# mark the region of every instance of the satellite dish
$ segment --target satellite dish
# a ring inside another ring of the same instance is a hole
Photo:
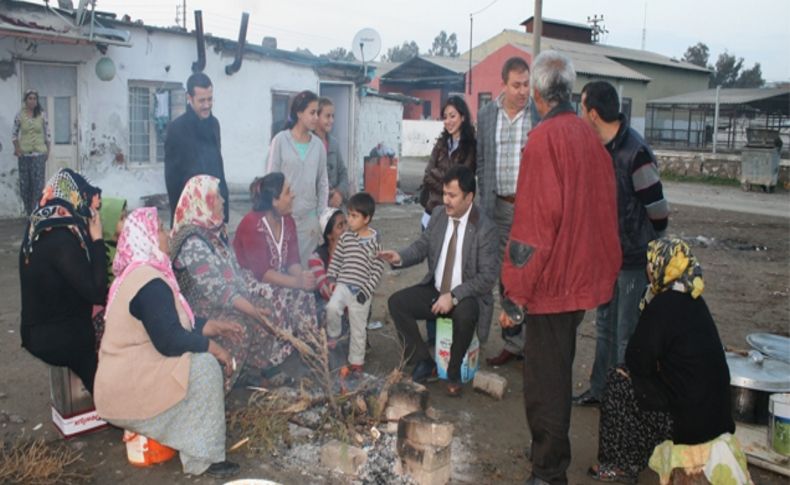
[[[355,35],[352,42],[352,53],[357,60],[364,63],[371,61],[380,53],[381,47],[381,38],[378,32],[371,28],[364,28]]]

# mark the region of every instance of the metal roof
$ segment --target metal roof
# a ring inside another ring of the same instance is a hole
[[[771,98],[784,95],[790,95],[790,87],[783,87],[781,88],[724,89],[720,89],[719,100],[719,104],[726,105],[746,104]],[[716,96],[716,89],[709,89],[707,90],[699,91],[650,100],[649,99],[648,104],[673,104],[694,105],[715,104]]]
[[[594,75],[649,81],[650,78],[617,62],[617,60],[626,60],[704,73],[709,73],[708,69],[682,61],[678,61],[654,52],[632,49],[601,44],[590,44],[550,38],[542,36],[541,45],[545,48],[559,51],[571,57],[578,72]],[[532,48],[533,35],[529,33],[507,29],[472,49],[472,57],[476,60],[480,60],[507,43],[519,46],[530,52]],[[585,62],[586,67],[576,66],[576,57]],[[468,52],[461,55],[461,57],[468,56]]]
[[[577,73],[587,74],[585,75],[649,82],[651,78],[604,56],[584,48],[580,48],[576,46],[586,46],[586,44],[569,42],[548,38],[541,38],[543,48],[559,51],[570,58]],[[515,38],[516,42],[509,42],[526,52],[531,54],[532,44],[532,37],[529,33],[529,39]]]
[[[469,69],[469,62],[468,58],[437,56],[417,56],[422,59],[437,65],[443,68],[454,72],[457,74],[465,74]]]

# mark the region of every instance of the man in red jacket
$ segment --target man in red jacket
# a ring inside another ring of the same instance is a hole
[[[569,432],[571,408],[572,375],[576,330],[586,311],[610,300],[614,283],[621,265],[621,251],[618,233],[615,179],[612,160],[591,128],[577,116],[570,102],[575,74],[571,61],[555,51],[545,51],[535,59],[532,68],[533,98],[542,122],[529,133],[529,140],[523,153],[517,187],[514,218],[501,275],[506,292],[500,322],[503,327],[524,324],[525,337],[524,392],[525,407],[532,438],[531,454],[532,476],[527,483],[567,484],[566,471],[571,459]]]

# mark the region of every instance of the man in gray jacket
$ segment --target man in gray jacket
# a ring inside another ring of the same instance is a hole
[[[430,354],[428,346],[420,336],[417,320],[431,319],[441,315],[448,315],[453,321],[453,335],[448,368],[448,394],[455,397],[461,394],[460,370],[463,359],[476,331],[479,339],[484,343],[488,336],[493,308],[492,290],[498,275],[497,235],[494,223],[473,204],[476,188],[475,175],[468,167],[457,165],[449,170],[443,180],[443,205],[434,208],[427,228],[415,242],[400,251],[382,251],[381,257],[395,267],[408,267],[428,259],[428,272],[419,284],[396,292],[388,299],[389,310],[400,336],[404,340],[406,356],[415,364],[413,379],[418,382],[425,381],[435,375],[436,365]]]
[[[525,60],[519,57],[512,57],[505,62],[502,69],[503,90],[496,100],[488,103],[479,110],[477,120],[478,129],[477,148],[477,176],[479,185],[478,202],[487,216],[495,222],[498,229],[498,265],[501,262],[513,219],[513,211],[522,150],[532,125],[529,106],[529,69]],[[486,359],[490,365],[502,365],[523,354],[524,343],[522,329],[520,327],[513,329],[503,329],[502,335],[505,342],[504,347],[497,357]]]

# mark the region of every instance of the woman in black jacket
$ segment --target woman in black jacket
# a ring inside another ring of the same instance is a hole
[[[721,441],[734,457],[742,454],[733,435],[735,427],[731,413],[728,365],[715,323],[701,294],[704,288],[701,267],[685,242],[679,239],[663,238],[649,242],[647,272],[650,283],[640,305],[641,313],[639,321],[626,350],[625,365],[610,369],[600,411],[598,464],[590,468],[587,474],[599,481],[636,483],[638,474],[648,463],[661,474],[662,483],[669,479],[666,458],[681,449],[678,445],[707,445]],[[661,444],[662,452],[651,458],[655,448]]]
[[[450,96],[442,108],[442,113],[444,129],[437,139],[425,170],[420,196],[420,202],[426,211],[422,219],[422,229],[426,228],[432,212],[435,207],[443,204],[443,187],[442,178],[453,165],[463,165],[471,169],[474,174],[476,167],[476,142],[475,133],[468,106],[460,96]]]
[[[21,330],[22,346],[35,356],[51,365],[68,367],[78,375],[87,389],[92,392],[97,360],[94,330],[91,317],[93,305],[104,305],[107,287],[107,264],[99,211],[101,190],[93,186],[81,175],[70,169],[61,169],[47,184],[38,208],[31,214],[19,257],[21,297]]]

